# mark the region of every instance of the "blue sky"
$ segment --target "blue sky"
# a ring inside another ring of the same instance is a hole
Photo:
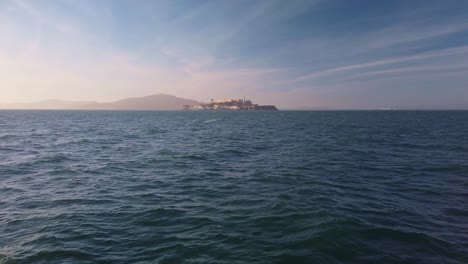
[[[273,103],[284,108],[301,107],[371,109],[383,107],[402,108],[451,107],[468,103],[468,1],[366,1],[332,0],[286,1],[278,0],[256,1],[210,1],[76,0],[0,0],[0,102],[32,101],[48,99],[109,101],[129,97],[163,93],[206,101],[212,98],[239,97],[245,96],[261,103]]]

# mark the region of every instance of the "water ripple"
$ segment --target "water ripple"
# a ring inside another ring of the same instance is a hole
[[[0,120],[0,263],[453,263],[459,264],[468,262],[468,209],[467,204],[468,112],[371,112],[367,111],[295,112],[204,112],[22,111],[3,111]]]

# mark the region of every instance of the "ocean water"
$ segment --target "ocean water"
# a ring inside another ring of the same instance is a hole
[[[0,111],[0,263],[468,263],[468,111],[269,111],[247,112],[72,111]]]

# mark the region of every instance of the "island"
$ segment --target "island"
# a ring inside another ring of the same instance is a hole
[[[273,105],[263,105],[253,104],[251,100],[247,100],[243,99],[223,99],[215,101],[212,98],[210,103],[203,103],[196,105],[184,105],[183,108],[185,110],[279,110]]]

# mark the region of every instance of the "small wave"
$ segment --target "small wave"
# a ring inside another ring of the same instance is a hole
[[[234,149],[225,149],[227,150],[222,150],[218,152],[217,151],[217,155],[224,156],[235,157],[239,157],[243,156],[248,153]]]
[[[45,172],[49,175],[77,175],[78,173],[78,171],[72,169],[66,168],[60,168],[54,169],[56,168],[49,170],[48,170]]]
[[[183,155],[182,158],[184,159],[196,161],[208,161],[208,158],[205,157],[200,155],[189,154],[187,155]]]
[[[11,257],[7,255],[2,255],[4,254],[0,253],[0,263],[3,264],[7,264],[20,263],[20,262]]]
[[[456,217],[468,217],[468,211],[459,209],[457,208],[448,208],[443,210],[446,215],[448,215]]]
[[[209,119],[211,120],[207,120],[202,123],[206,123],[204,124],[208,123],[211,123],[217,121],[217,119]]]
[[[58,146],[65,146],[73,144],[81,145],[80,144],[90,143],[91,141],[87,138],[78,138],[78,139],[60,140],[58,141],[53,145]]]
[[[437,167],[432,167],[424,169],[425,171],[434,172],[460,172],[462,173],[468,171],[468,166],[439,166]]]
[[[133,214],[131,222],[134,224],[146,226],[154,226],[155,223],[158,223],[160,225],[170,225],[170,223],[180,219],[185,215],[185,211],[174,209],[170,209],[159,208],[155,209],[151,209],[137,214]]]
[[[5,186],[4,186],[0,188],[0,192],[5,193],[10,193],[14,194],[27,192],[25,190],[17,187]]]
[[[71,262],[80,261],[90,261],[95,260],[97,256],[92,254],[88,252],[84,252],[79,250],[42,250],[24,260],[27,263],[44,262],[44,263],[48,262],[61,261],[67,260]]]
[[[54,154],[52,155],[45,155],[38,158],[40,159],[35,162],[38,163],[55,163],[67,161],[68,161],[72,160],[65,155],[63,154]]]
[[[159,128],[150,128],[146,130],[146,133],[149,135],[163,134],[167,132],[166,130]]]
[[[176,155],[177,154],[176,152],[172,150],[167,148],[164,148],[160,150],[159,149],[158,154],[168,156]]]
[[[100,205],[104,204],[108,205],[114,203],[114,201],[109,199],[102,199],[82,198],[65,198],[63,199],[58,199],[47,201],[51,205],[59,207],[59,206],[82,205]],[[69,214],[65,214],[62,216],[66,216]]]
[[[6,134],[4,135],[0,135],[0,140],[4,140],[16,138],[18,136],[10,134]]]
[[[0,146],[0,150],[3,151],[7,151],[16,152],[21,151],[24,149],[12,147],[4,147]]]

